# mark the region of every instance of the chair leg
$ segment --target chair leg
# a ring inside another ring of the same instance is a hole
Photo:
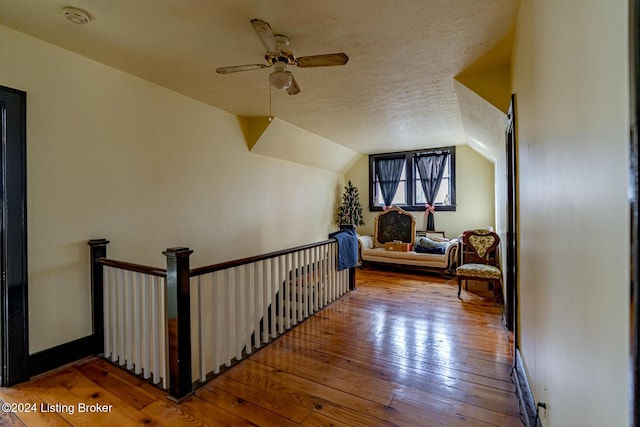
[[[458,283],[458,298],[460,298],[461,292],[461,278],[458,277],[457,281]]]

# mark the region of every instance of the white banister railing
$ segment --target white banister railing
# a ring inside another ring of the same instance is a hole
[[[193,269],[189,269],[189,256],[193,251],[187,248],[170,248],[163,252],[167,259],[167,269],[161,269],[106,258],[107,239],[90,240],[93,307],[93,321],[95,354],[103,353],[104,357],[168,390],[171,398],[181,401],[192,392],[194,384],[204,382],[306,319],[353,288],[355,283],[354,269],[337,271],[338,243],[333,239],[287,250]]]
[[[335,265],[337,246],[336,242],[330,241],[322,245],[308,248],[219,270],[196,275],[191,278],[192,308],[191,312],[192,342],[192,364],[193,380],[203,382],[246,356],[256,349],[287,331],[348,291],[349,287],[348,269],[338,272]]]
[[[104,314],[104,357],[151,381],[166,389],[168,380],[167,345],[166,287],[165,278],[113,267],[105,266],[103,288]]]

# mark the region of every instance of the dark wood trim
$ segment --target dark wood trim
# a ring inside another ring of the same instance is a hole
[[[249,257],[230,261],[196,268],[190,270],[190,276],[192,277],[206,274],[235,267],[242,265],[265,260],[311,248],[326,245],[336,241],[335,239],[328,239],[326,240],[289,249],[272,252],[266,254]]]
[[[90,252],[91,291],[92,297],[92,330],[94,339],[93,350],[93,354],[100,354],[104,352],[104,298],[103,294],[104,284],[104,266],[97,261],[101,258],[105,258],[107,253],[106,248],[109,241],[105,239],[95,239],[88,242],[91,249]]]
[[[121,261],[104,258],[98,258],[97,261],[100,265],[112,267],[134,272],[160,277],[166,277],[166,269],[148,266],[144,265]]]
[[[32,377],[86,357],[94,355],[95,333],[94,334],[69,342],[29,355],[28,360],[28,377]]]
[[[508,330],[514,331],[514,340],[517,344],[517,316],[518,294],[517,290],[518,284],[518,186],[516,128],[516,114],[515,95],[512,95],[507,115],[507,128],[505,134],[506,153],[507,195],[507,209],[506,216],[507,220],[506,241],[505,287],[506,289],[506,322]]]
[[[541,426],[540,420],[536,415],[536,404],[523,363],[519,350],[517,348],[515,351],[513,374],[516,387],[516,391],[520,404],[520,408],[522,412],[524,421],[526,426],[529,427],[533,426],[537,427]]]
[[[2,386],[9,386],[28,380],[28,357],[29,345],[28,322],[28,284],[27,253],[26,152],[26,92],[0,86],[0,102],[1,120],[7,127],[2,126],[3,140],[0,157],[2,168],[2,207],[1,220],[2,228],[0,250],[2,265],[1,291],[2,305]]]
[[[629,187],[630,219],[630,338],[630,391],[629,395],[631,425],[640,427],[640,286],[639,282],[640,266],[640,215],[639,210],[640,196],[639,173],[639,141],[640,137],[638,128],[640,121],[640,0],[629,0],[629,38],[630,88],[629,92],[630,100],[630,155],[629,174],[630,178]]]
[[[415,192],[413,186],[415,181],[413,163],[415,156],[421,153],[445,151],[450,152],[450,203],[447,205],[435,205],[435,211],[456,211],[457,208],[456,203],[456,146],[445,147],[398,152],[373,154],[369,155],[369,180],[368,184],[369,190],[369,211],[374,212],[384,211],[382,207],[373,203],[374,197],[374,161],[378,158],[390,158],[394,157],[401,158],[405,158],[407,166],[406,173],[407,191],[408,197]],[[404,205],[400,204],[399,207],[406,211],[419,211],[423,212],[425,208],[423,204],[408,203]],[[413,200],[409,200],[406,202],[413,202]]]
[[[167,259],[166,289],[167,295],[167,316],[169,343],[169,397],[177,401],[182,401],[193,393],[191,354],[191,311],[189,265],[189,256],[194,252],[187,248],[177,247],[168,249],[163,253]]]

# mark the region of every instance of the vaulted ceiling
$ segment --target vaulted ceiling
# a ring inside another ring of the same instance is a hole
[[[468,144],[490,158],[501,135],[509,93],[509,62],[519,0],[199,0],[0,0],[0,24],[7,26],[243,117],[268,116],[270,112],[280,119],[361,153],[387,152],[449,145]],[[292,96],[281,90],[269,90],[268,77],[273,68],[220,75],[214,69],[225,66],[264,63],[264,48],[250,24],[251,18],[259,18],[270,23],[273,32],[289,36],[291,49],[296,57],[344,51],[350,58],[345,66],[306,68],[290,67],[302,92]],[[91,20],[87,25],[72,24],[63,17],[62,10],[65,6],[79,7],[89,13]]]

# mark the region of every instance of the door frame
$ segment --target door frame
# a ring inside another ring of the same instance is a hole
[[[640,137],[638,126],[640,118],[640,0],[629,0],[629,67],[630,77],[629,81],[630,115],[630,135],[629,192],[630,220],[630,365],[631,388],[629,398],[631,426],[640,426],[640,364],[640,287],[639,283],[640,265],[640,243],[639,234],[640,230],[639,213],[640,190],[639,185],[639,141]]]
[[[506,293],[506,322],[508,330],[513,331],[514,335],[514,343],[518,342],[516,338],[517,330],[518,288],[518,197],[517,164],[516,124],[515,109],[515,94],[512,94],[507,114],[507,125],[505,133],[506,157],[507,199],[507,208],[506,217],[507,221],[506,240],[506,269],[505,273]]]
[[[0,385],[9,386],[25,381],[29,378],[27,363],[29,352],[28,323],[27,266],[26,141],[26,92],[14,89],[0,86],[0,113],[2,140],[0,149],[1,183],[0,194],[2,203],[0,215],[1,230],[0,239],[0,259],[2,270],[0,278],[0,302],[2,306],[1,315],[2,357]]]

